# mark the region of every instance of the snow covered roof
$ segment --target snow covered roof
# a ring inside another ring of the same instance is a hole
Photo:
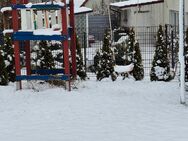
[[[76,14],[80,14],[89,13],[93,11],[92,9],[85,7],[75,7],[75,9],[74,13]]]
[[[164,0],[127,0],[127,1],[112,3],[111,2],[110,6],[121,8],[132,7],[139,5],[145,5],[159,3],[164,2]]]

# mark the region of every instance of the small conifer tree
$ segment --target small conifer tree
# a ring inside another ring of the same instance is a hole
[[[134,62],[134,52],[135,48],[134,50],[135,44],[135,33],[133,28],[131,28],[129,32],[129,37],[127,42],[126,53],[126,58],[125,62],[126,60],[125,64],[127,65],[133,62]]]
[[[94,64],[96,72],[97,80],[99,80],[99,81],[103,79],[104,78],[111,76],[111,77],[113,81],[117,78],[116,77],[114,73],[114,64],[113,53],[110,47],[110,35],[108,31],[106,30],[104,35],[103,46],[100,54],[98,51],[96,55],[94,58]]]
[[[10,36],[8,35],[6,35],[2,38],[4,39],[4,43],[1,45],[0,45],[4,53],[4,59],[6,67],[6,70],[8,74],[8,80],[12,82],[16,81],[15,80],[15,75],[16,77],[15,70],[14,55],[14,50],[12,44],[12,40]]]
[[[53,69],[55,67],[54,60],[52,53],[52,51],[49,44],[47,43],[49,42],[42,40],[44,41],[40,41],[38,45],[35,46],[33,51],[31,52],[35,53],[36,56],[35,56],[33,60],[33,64],[36,68],[37,69]]]
[[[160,24],[159,29],[157,35],[156,48],[153,61],[152,64],[152,66],[150,74],[150,80],[153,81],[169,81],[170,77],[170,67],[169,60],[167,56],[167,49],[165,45],[164,36],[163,29],[162,31],[162,27]]]
[[[6,66],[4,61],[4,57],[3,54],[2,56],[3,52],[0,47],[0,85],[8,85],[8,75],[6,70]]]
[[[185,45],[184,49],[185,57],[185,81],[188,82],[188,29],[187,27],[185,38]]]
[[[136,80],[142,80],[144,77],[144,70],[142,62],[142,58],[139,46],[139,44],[137,41],[135,44],[134,51],[135,49],[134,58],[134,65],[133,72],[133,76],[135,79]]]

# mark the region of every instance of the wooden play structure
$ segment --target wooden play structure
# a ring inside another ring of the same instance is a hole
[[[4,12],[8,11],[12,13],[12,29],[4,29],[4,33],[8,33],[12,32],[12,36],[14,48],[15,61],[16,77],[16,85],[18,90],[23,88],[21,82],[23,80],[64,80],[66,81],[66,87],[69,91],[71,89],[70,84],[70,77],[76,78],[76,38],[75,33],[74,10],[74,0],[69,0],[69,3],[66,3],[66,0],[52,0],[48,2],[42,3],[35,3],[33,4],[28,1],[30,0],[11,0],[11,6],[2,8],[0,12]],[[31,70],[31,50],[30,41],[34,40],[56,40],[62,42],[63,55],[64,61],[64,68],[60,69],[46,70]],[[24,43],[25,53],[26,71],[26,75],[22,75],[21,71],[20,58],[20,42]],[[70,54],[71,56],[72,68],[70,68]],[[70,48],[70,53],[68,52]]]

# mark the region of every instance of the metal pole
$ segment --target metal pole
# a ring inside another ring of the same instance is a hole
[[[181,104],[185,104],[185,67],[184,52],[184,38],[183,40],[184,36],[183,38],[184,33],[182,32],[184,32],[183,29],[184,28],[183,21],[184,13],[183,15],[184,0],[179,0],[179,34],[180,38],[179,45],[179,59],[181,67],[180,68],[181,73],[180,74],[180,102]]]

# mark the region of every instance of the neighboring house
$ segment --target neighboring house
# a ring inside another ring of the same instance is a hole
[[[125,26],[123,27],[130,26],[136,26],[134,27],[143,26],[158,26],[159,24],[166,25],[164,24],[176,25],[177,27],[178,23],[178,18],[179,20],[178,14],[179,4],[179,0],[128,0],[128,1],[113,3],[110,4],[110,7],[111,11],[115,11],[116,13],[120,13],[119,24],[121,26]],[[188,25],[188,1],[186,0],[185,1],[185,25]]]
[[[110,3],[113,2],[117,2],[122,0],[85,0],[82,4],[81,6],[85,6],[90,8],[94,10],[93,11],[90,15],[89,13],[89,33],[90,35],[94,35],[97,40],[103,40],[103,36],[104,32],[105,29],[109,29],[110,25],[109,12],[108,8]],[[111,17],[112,21],[114,21],[114,17]]]
[[[123,0],[84,0],[84,1],[81,6],[85,6],[90,8],[93,9],[93,15],[108,15],[108,7],[110,3],[115,2],[119,2]]]

